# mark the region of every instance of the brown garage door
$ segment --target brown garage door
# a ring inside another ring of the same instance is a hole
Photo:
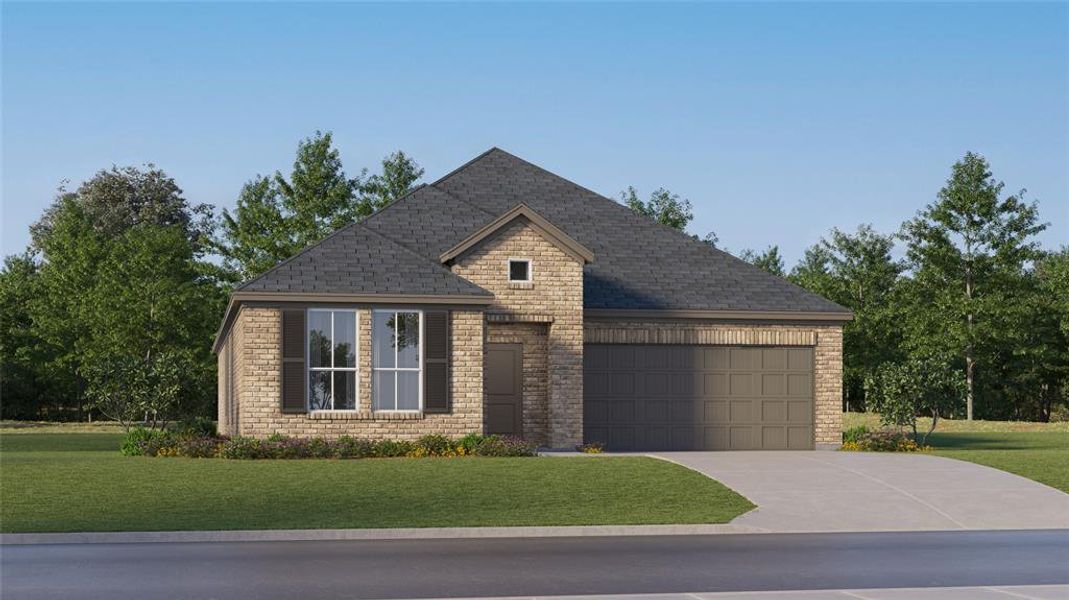
[[[813,448],[813,353],[811,348],[593,344],[585,346],[584,436],[587,442],[600,442],[611,450],[704,450],[809,449]]]

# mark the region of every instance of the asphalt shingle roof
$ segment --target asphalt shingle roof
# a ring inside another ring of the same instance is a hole
[[[586,308],[832,312],[847,312],[844,308],[691,237],[637,215],[624,206],[494,147],[431,185],[421,187],[356,225],[349,226],[238,289],[243,291],[324,292],[398,294],[490,294],[439,265],[437,257],[485,225],[522,202],[594,252],[594,260],[584,268],[584,303]]]
[[[244,292],[277,292],[367,295],[384,294],[396,295],[479,296],[493,297],[490,292],[452,273],[436,260],[430,260],[392,240],[360,224],[351,224],[340,229],[317,244],[309,247],[260,276],[238,286],[235,291]]]

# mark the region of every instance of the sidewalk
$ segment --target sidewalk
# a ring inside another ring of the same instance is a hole
[[[667,594],[613,595],[511,597],[505,598],[453,599],[449,600],[1069,600],[1069,585],[1048,586],[1013,586],[873,589],[777,591],[767,592],[730,592]]]

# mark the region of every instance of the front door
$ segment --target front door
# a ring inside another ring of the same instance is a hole
[[[486,349],[484,375],[486,430],[487,434],[498,434],[522,437],[522,360],[523,348],[522,344],[487,344]]]

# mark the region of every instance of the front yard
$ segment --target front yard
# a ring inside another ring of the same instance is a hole
[[[29,532],[414,527],[698,523],[724,523],[754,508],[749,501],[722,485],[684,467],[654,459],[637,457],[406,459],[254,461],[203,459],[124,457],[117,452],[121,436],[112,432],[42,433],[0,431],[0,532]]]
[[[988,466],[1023,476],[1069,493],[1069,422],[1041,423],[984,421],[941,420],[936,431],[928,440],[935,454]],[[845,413],[844,428],[865,425],[875,429],[879,425],[877,416],[871,414]],[[920,425],[928,427],[928,421],[922,419]]]

